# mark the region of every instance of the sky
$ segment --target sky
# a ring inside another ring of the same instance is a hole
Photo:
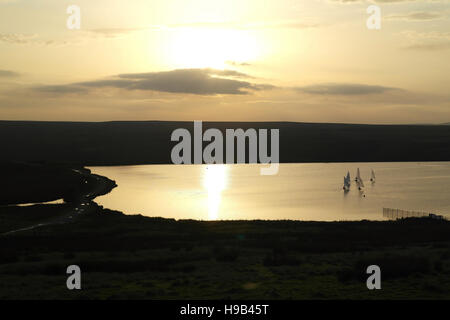
[[[0,0],[0,120],[88,121],[139,120],[276,121],[359,123],[387,124],[396,123],[450,123],[450,0],[442,0],[218,0]],[[367,22],[374,12],[367,12],[368,7],[374,5],[380,9],[380,29],[368,29]],[[67,22],[74,14],[66,9],[75,4],[80,10],[80,29],[68,28]]]

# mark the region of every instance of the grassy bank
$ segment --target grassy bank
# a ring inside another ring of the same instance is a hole
[[[138,216],[130,216],[97,207],[95,211],[68,224],[53,225],[12,235],[0,237],[0,299],[20,298],[109,299],[241,299],[346,299],[375,298],[404,299],[427,298],[448,299],[450,292],[450,222],[425,219],[409,219],[401,221],[371,222],[225,221],[208,222],[188,220],[184,221]],[[82,271],[82,291],[68,291],[65,286],[67,265],[78,264]],[[372,264],[380,265],[382,272],[382,290],[370,291],[366,288],[366,267]]]

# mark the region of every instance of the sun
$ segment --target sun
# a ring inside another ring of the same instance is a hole
[[[227,62],[232,61],[240,63],[251,61],[257,59],[258,55],[258,44],[256,38],[252,36],[249,31],[236,29],[202,28],[190,27],[192,28],[182,28],[174,30],[168,42],[167,55],[168,63],[175,68],[204,68],[225,69],[227,66]]]

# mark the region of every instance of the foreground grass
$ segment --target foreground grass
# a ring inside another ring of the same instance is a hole
[[[7,236],[0,237],[0,299],[265,299],[450,299],[450,222],[425,219],[411,219],[393,222],[309,222],[287,221],[227,221],[207,222],[187,220],[182,221],[138,216],[126,216],[120,213],[98,208],[92,213],[81,216],[72,223],[48,226]],[[371,264],[380,265],[382,272],[382,290],[373,291],[367,290],[365,269]],[[66,290],[66,267],[72,264],[79,265],[82,271],[82,290]],[[3,221],[9,221],[8,214],[4,212]]]

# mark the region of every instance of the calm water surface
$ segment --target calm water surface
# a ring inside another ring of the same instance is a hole
[[[358,220],[362,219],[383,220],[382,207],[438,213],[450,218],[450,162],[433,162],[431,163],[346,163],[280,164],[279,174],[271,176],[262,176],[259,169],[262,165],[247,164],[231,165],[150,165],[103,167],[90,167],[93,172],[115,180],[118,185],[110,194],[97,198],[96,202],[107,208],[121,211],[127,214],[138,214],[179,219],[223,220],[238,219],[264,219],[327,220]],[[344,194],[342,187],[344,174],[349,170],[353,181],[358,167],[365,185],[364,193],[358,191],[354,181],[349,192]],[[375,171],[377,181],[373,184],[369,181],[371,168]]]

